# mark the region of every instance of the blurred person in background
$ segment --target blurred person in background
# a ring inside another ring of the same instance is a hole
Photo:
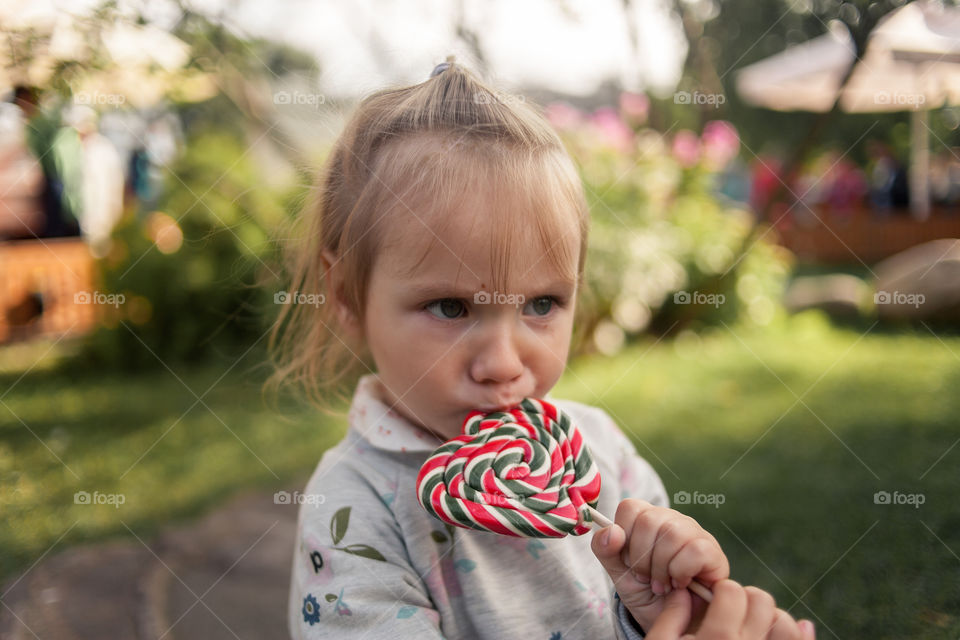
[[[71,173],[71,180],[79,180],[79,185],[70,184],[71,196],[74,190],[79,194],[79,201],[74,204],[82,234],[95,257],[103,257],[110,248],[110,234],[123,213],[124,179],[123,164],[120,156],[112,142],[97,130],[98,114],[91,108],[84,105],[75,105],[66,113],[66,118],[77,134],[80,168],[79,175]]]
[[[948,210],[953,209],[960,198],[960,164],[953,150],[948,149],[932,155],[930,167],[930,181],[931,201],[936,204]]]
[[[28,145],[26,112],[17,103],[16,92],[11,101],[0,103],[0,240],[35,237],[42,233],[45,227],[43,201],[45,182],[44,175],[39,163]]]
[[[75,125],[71,107],[63,112],[63,125],[59,127],[53,138],[49,152],[53,160],[60,217],[59,221],[50,220],[51,224],[45,235],[49,237],[66,236],[76,236],[80,234],[79,220],[82,207],[83,161],[80,135]]]
[[[856,213],[868,191],[867,180],[862,170],[846,156],[841,156],[831,164],[828,174],[828,188],[826,198],[829,213],[835,219],[846,222]]]
[[[867,152],[871,160],[867,167],[869,197],[873,213],[877,215],[890,215],[897,209],[909,207],[909,198],[907,172],[903,164],[897,158],[886,142],[871,139],[867,144]]]
[[[74,236],[80,232],[76,219],[64,201],[62,170],[71,163],[63,163],[69,152],[65,148],[60,150],[63,157],[58,159],[57,145],[70,142],[61,136],[63,129],[59,108],[55,106],[40,107],[40,92],[36,87],[21,85],[14,88],[15,102],[22,112],[26,121],[26,137],[29,148],[41,166],[44,178],[42,199],[45,222],[42,237]]]

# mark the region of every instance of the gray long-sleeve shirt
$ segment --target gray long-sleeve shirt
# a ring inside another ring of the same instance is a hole
[[[642,632],[616,597],[612,582],[590,549],[592,533],[556,539],[520,538],[449,526],[426,512],[416,499],[415,484],[419,469],[440,442],[396,413],[383,402],[377,377],[370,373],[360,379],[349,411],[349,429],[343,440],[324,454],[303,493],[293,496],[300,503],[288,608],[289,631],[293,639],[335,638],[538,639],[547,640],[641,638]],[[544,399],[566,412],[580,429],[602,476],[598,510],[612,519],[620,500],[629,497],[643,499],[662,507],[670,504],[661,480],[604,410],[569,400],[558,400],[547,395]]]

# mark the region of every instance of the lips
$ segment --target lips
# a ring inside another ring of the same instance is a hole
[[[520,403],[520,401],[516,401],[518,402],[496,405],[475,407],[475,409],[486,413],[507,411],[518,406]]]

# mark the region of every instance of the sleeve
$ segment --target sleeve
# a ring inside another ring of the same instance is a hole
[[[432,603],[424,583],[410,564],[399,526],[392,513],[371,485],[361,480],[355,483],[332,482],[328,485],[337,489],[324,494],[308,491],[298,497],[300,504],[288,606],[288,622],[290,637],[294,640],[366,638],[370,640],[403,637],[442,639],[439,614]]]
[[[615,593],[615,609],[614,609],[618,624],[618,640],[641,640],[647,636],[645,632],[622,603],[620,599],[619,594]]]

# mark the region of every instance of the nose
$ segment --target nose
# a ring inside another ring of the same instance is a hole
[[[524,367],[517,344],[518,342],[513,321],[508,319],[495,322],[491,322],[489,326],[482,329],[479,338],[480,349],[471,364],[471,375],[475,382],[486,384],[495,383],[505,384],[515,380],[523,373]]]

